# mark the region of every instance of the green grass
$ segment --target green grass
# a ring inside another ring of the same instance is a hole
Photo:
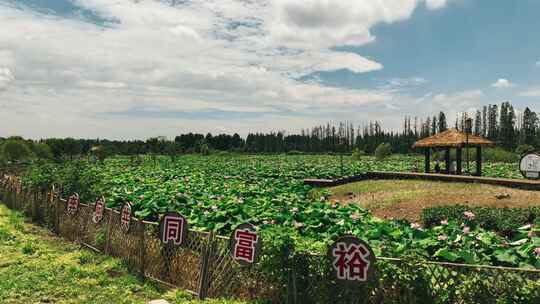
[[[130,274],[125,266],[119,260],[81,248],[77,245],[61,240],[42,228],[25,223],[24,218],[20,213],[12,211],[0,204],[0,303],[145,303],[154,299],[165,299],[172,303],[240,304],[240,302],[222,300],[204,301],[204,302],[193,300],[191,296],[185,292],[177,290],[167,290],[150,283],[144,283],[136,277]]]

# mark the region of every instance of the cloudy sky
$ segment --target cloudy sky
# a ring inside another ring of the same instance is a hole
[[[471,111],[486,104],[510,100],[518,107],[529,106],[540,112],[540,0],[472,0],[192,0],[0,0],[0,136],[19,135],[30,137],[144,138],[161,135],[170,136],[187,131],[221,133],[279,130],[297,131],[320,123],[347,120],[358,124],[369,120],[380,120],[385,128],[399,128],[403,115],[422,116],[444,110],[452,119],[456,112]]]

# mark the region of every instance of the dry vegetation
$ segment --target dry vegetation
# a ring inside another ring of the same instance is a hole
[[[517,207],[540,206],[540,191],[532,191],[513,189],[504,187],[480,184],[437,182],[406,180],[378,180],[374,181],[365,181],[334,187],[329,189],[332,194],[331,200],[346,204],[355,203],[370,210],[377,216],[387,218],[402,218],[417,222],[423,208],[437,206],[444,206],[458,204],[487,207]]]

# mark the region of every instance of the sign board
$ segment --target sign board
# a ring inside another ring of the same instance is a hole
[[[120,217],[121,223],[121,228],[125,233],[129,232],[130,227],[131,215],[131,203],[126,203],[122,206],[121,211]]]
[[[539,179],[540,177],[540,156],[536,154],[528,154],[524,156],[523,156],[520,161],[520,171],[525,178],[530,179]]]
[[[253,265],[257,260],[260,254],[262,246],[262,241],[255,226],[245,223],[237,226],[233,231],[230,238],[230,251],[232,259],[239,263],[240,265],[247,266]]]
[[[100,222],[103,218],[103,215],[105,207],[105,199],[102,195],[96,202],[95,204],[93,218],[92,216],[92,221],[96,224]]]
[[[169,212],[164,215],[160,221],[159,228],[159,237],[162,243],[167,244],[172,244],[178,246],[185,244],[186,237],[188,229],[188,224],[185,218],[181,215],[175,212]]]
[[[331,265],[332,273],[338,284],[355,285],[367,283],[372,276],[375,268],[375,256],[372,250],[367,243],[353,236],[347,235],[340,238],[329,247],[327,254],[328,259]]]
[[[80,202],[79,194],[75,193],[69,197],[67,203],[67,214],[69,215],[73,215],[77,213]]]

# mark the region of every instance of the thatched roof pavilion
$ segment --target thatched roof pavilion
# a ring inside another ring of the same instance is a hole
[[[426,157],[425,164],[425,172],[430,173],[430,148],[445,148],[445,161],[446,165],[445,169],[445,173],[450,173],[450,148],[456,148],[456,164],[457,162],[456,174],[461,175],[462,173],[462,147],[476,147],[476,162],[477,166],[476,175],[481,176],[482,172],[482,168],[481,147],[494,145],[494,142],[476,135],[470,134],[454,129],[448,129],[448,130],[426,138],[417,141],[413,146],[413,148],[424,148]]]

